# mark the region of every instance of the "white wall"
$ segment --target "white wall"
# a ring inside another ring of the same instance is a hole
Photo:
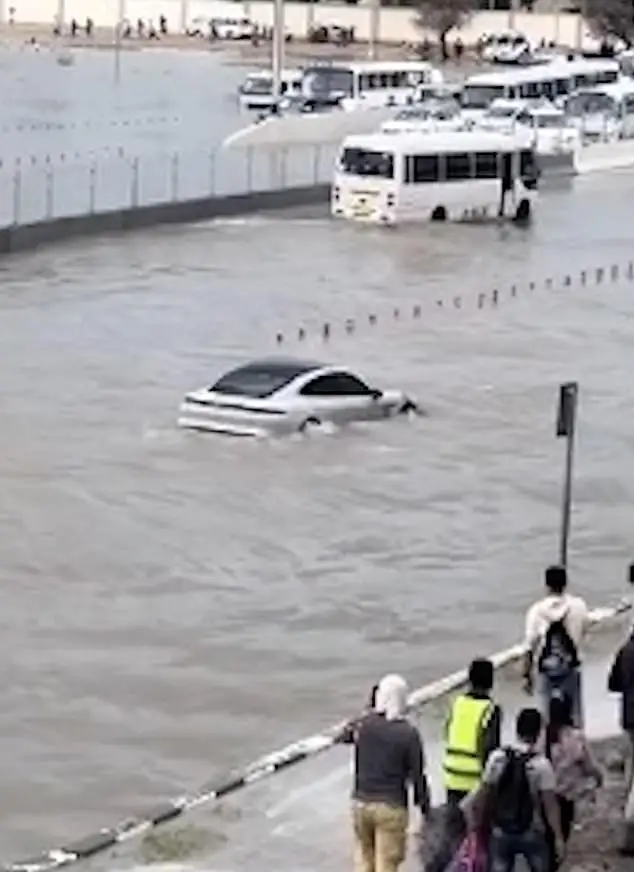
[[[179,31],[183,13],[187,21],[197,17],[236,17],[246,12],[258,23],[269,26],[273,25],[273,3],[268,0],[245,0],[241,3],[230,0],[123,0],[127,18],[134,21],[139,18],[156,22],[161,14],[165,15],[172,31]],[[355,27],[357,38],[367,40],[370,35],[370,7],[285,2],[286,27],[295,35],[304,36],[312,16],[316,24],[337,24],[348,27]],[[572,14],[548,14],[519,12],[514,15],[514,27],[536,42],[542,39],[576,47],[582,30],[584,44],[593,44],[586,27],[581,27],[580,16]],[[412,42],[421,40],[421,32],[414,26],[412,9],[400,8],[383,8],[380,14],[380,35],[383,40],[397,42]],[[118,19],[120,0],[65,0],[65,18],[67,22],[74,16],[81,22],[90,14],[98,27],[113,27]],[[471,44],[483,33],[500,31],[512,25],[510,12],[480,12],[459,32],[464,43]],[[20,23],[51,23],[57,12],[58,0],[11,0],[16,9],[16,21]]]

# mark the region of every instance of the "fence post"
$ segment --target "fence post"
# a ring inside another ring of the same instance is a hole
[[[130,201],[131,208],[138,208],[139,204],[139,158],[135,156],[132,160],[131,198]]]
[[[283,147],[281,151],[280,179],[281,183],[280,188],[287,188],[287,161],[288,151],[287,147]]]
[[[173,203],[179,199],[179,154],[176,152],[172,154],[170,162],[170,198]]]
[[[13,178],[13,225],[20,225],[21,213],[21,196],[22,182],[21,167],[18,160],[15,168]]]
[[[246,159],[247,181],[247,193],[250,193],[252,190],[252,186],[253,178],[252,180],[253,170],[253,149],[250,145],[246,151]]]
[[[45,202],[45,218],[48,220],[52,219],[54,208],[54,172],[50,162],[50,156],[47,156],[46,163],[45,177],[46,181]]]
[[[97,171],[96,162],[94,159],[89,166],[89,213],[93,215],[95,211]]]
[[[215,194],[215,180],[216,158],[216,153],[213,149],[210,151],[209,170],[209,193],[212,198]]]
[[[320,168],[321,160],[321,147],[318,143],[314,148],[313,159],[313,182],[315,185],[319,183]]]

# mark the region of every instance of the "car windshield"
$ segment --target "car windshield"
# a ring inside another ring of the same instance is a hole
[[[245,81],[242,89],[244,93],[259,95],[267,95],[271,93],[272,89],[272,76],[260,75],[262,76],[249,76]]]
[[[254,363],[233,370],[221,377],[209,390],[217,393],[241,396],[257,399],[271,396],[299,375],[309,368],[297,364],[274,361],[270,362]]]
[[[518,112],[517,108],[513,106],[497,105],[493,105],[488,109],[487,115],[489,118],[498,119],[504,119],[511,118]]]
[[[551,114],[538,114],[533,116],[533,124],[540,129],[550,129],[561,128],[563,125],[563,116],[560,114],[555,113]]]

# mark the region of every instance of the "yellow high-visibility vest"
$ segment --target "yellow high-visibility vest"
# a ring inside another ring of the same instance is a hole
[[[483,771],[483,756],[482,741],[484,732],[496,706],[488,699],[477,699],[468,695],[460,695],[453,702],[447,725],[443,766],[445,789],[450,790],[470,792],[480,783]]]

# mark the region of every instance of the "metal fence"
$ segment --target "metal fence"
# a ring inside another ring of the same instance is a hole
[[[330,182],[336,147],[309,145],[274,149],[223,149],[131,155],[121,150],[109,156],[85,154],[34,155],[0,163],[0,227],[36,223],[57,218],[201,198],[305,186]]]

